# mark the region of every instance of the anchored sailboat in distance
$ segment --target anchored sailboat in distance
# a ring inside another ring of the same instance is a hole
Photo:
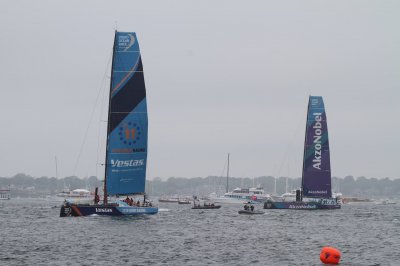
[[[331,180],[330,157],[327,123],[325,110],[323,100],[321,96],[310,96],[308,106],[305,138],[302,177],[302,189],[296,191],[296,201],[280,201],[278,202],[268,201],[264,203],[264,209],[301,209],[305,210],[320,209],[338,209],[342,206],[338,202],[337,198],[332,198]]]
[[[66,201],[61,208],[60,216],[84,216],[96,214],[101,215],[123,215],[154,214],[158,212],[158,208],[154,207],[146,200],[145,189],[147,153],[148,120],[147,113],[146,94],[140,50],[135,33],[115,31],[112,66],[108,117],[104,193],[104,198],[102,204],[96,190],[94,204],[76,204]],[[144,195],[143,202],[133,202],[132,195]],[[117,196],[112,203],[108,201],[108,197]],[[120,200],[118,196],[123,196],[126,200]]]

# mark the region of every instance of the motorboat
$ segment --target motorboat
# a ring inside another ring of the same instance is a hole
[[[261,203],[271,199],[271,197],[269,194],[265,193],[264,189],[259,185],[257,187],[249,188],[242,188],[236,187],[233,191],[225,193],[224,195],[219,197],[215,197],[214,195],[210,195],[210,199],[217,203],[226,203],[241,204],[250,201]]]

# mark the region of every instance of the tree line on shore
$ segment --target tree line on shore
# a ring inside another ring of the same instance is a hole
[[[211,176],[207,177],[197,177],[193,178],[171,177],[166,180],[157,177],[152,180],[146,180],[146,193],[152,196],[175,195],[207,195],[211,193],[216,193],[220,195],[226,192],[228,185],[228,192],[237,187],[245,188],[259,186],[263,187],[267,193],[280,195],[288,190],[299,188],[301,184],[301,178],[295,178],[264,176],[254,178],[242,177],[230,177],[227,181],[226,177]],[[33,196],[38,195],[51,195],[66,189],[72,190],[79,188],[85,188],[93,192],[96,187],[102,188],[103,182],[94,176],[85,178],[81,178],[74,176],[70,176],[58,179],[54,177],[34,177],[24,174],[18,174],[12,177],[0,177],[0,188],[10,188],[12,194],[19,195]],[[372,178],[347,176],[343,178],[332,177],[332,187],[333,191],[342,193],[346,196],[365,197],[365,198],[376,197],[400,197],[400,178],[393,179],[385,178],[380,179]]]

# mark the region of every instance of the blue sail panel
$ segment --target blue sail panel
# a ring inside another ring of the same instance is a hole
[[[138,42],[135,33],[125,32],[116,32],[115,36],[112,69],[112,76],[110,92],[109,121],[108,119],[106,180],[107,191],[108,195],[145,193],[145,182],[146,176],[148,124],[146,94],[141,57]]]
[[[329,144],[327,122],[324,104],[321,96],[310,96],[308,105],[306,129],[304,151],[302,181],[303,197],[331,198],[332,194],[331,189],[331,181],[330,158]]]

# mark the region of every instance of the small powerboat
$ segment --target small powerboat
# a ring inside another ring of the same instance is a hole
[[[193,209],[217,209],[221,208],[221,205],[206,205],[202,206],[200,205],[196,205],[191,208]]]
[[[188,200],[180,200],[179,199],[178,204],[190,204],[192,203]]]
[[[194,201],[194,205],[193,205],[192,209],[217,209],[221,208],[221,205],[217,205],[212,202],[203,202],[203,204],[202,205],[200,200],[195,199]]]
[[[264,212],[263,211],[255,210],[255,206],[252,202],[248,202],[244,205],[244,209],[243,210],[239,210],[238,213],[241,214],[253,215],[256,214],[264,214]]]

